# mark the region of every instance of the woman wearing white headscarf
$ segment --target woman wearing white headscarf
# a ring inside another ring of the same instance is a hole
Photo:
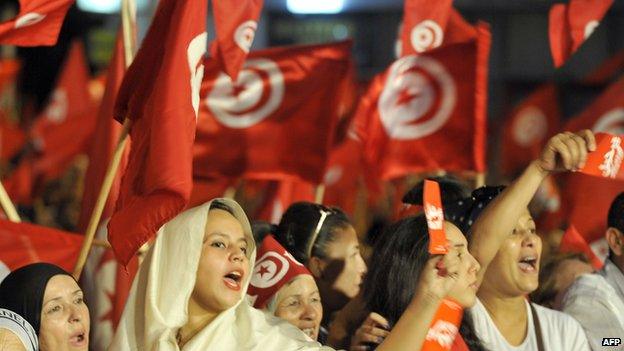
[[[161,228],[136,277],[121,320],[109,351],[159,351],[252,350],[275,351],[332,350],[312,340],[296,327],[285,321],[253,308],[244,301],[255,260],[255,246],[249,222],[241,207],[232,199],[216,199],[201,206],[184,211]],[[456,265],[451,254],[430,259],[428,274],[421,274],[421,283],[413,303],[378,350],[411,350],[423,341],[437,307],[454,281]],[[446,277],[440,276],[435,269],[436,262],[442,259],[449,273]]]

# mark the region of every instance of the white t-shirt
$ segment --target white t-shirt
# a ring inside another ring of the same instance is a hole
[[[539,320],[543,343],[544,351],[589,351],[590,348],[583,330],[578,322],[571,317],[560,312],[545,308],[539,305],[533,304]],[[483,304],[477,299],[476,305],[469,309],[474,325],[476,334],[487,349],[494,351],[534,351],[538,350],[537,342],[531,310],[528,301],[526,305],[528,320],[527,336],[520,346],[514,346],[510,345],[498,329],[491,318]],[[509,316],[509,318],[514,318],[514,316]]]

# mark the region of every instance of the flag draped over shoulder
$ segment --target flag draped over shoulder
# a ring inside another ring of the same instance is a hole
[[[20,10],[18,14],[14,19],[0,24],[0,43],[4,44],[22,46],[48,46],[55,45],[65,16],[68,9],[74,2],[74,0],[20,0]]]
[[[115,117],[119,120],[127,118],[132,121],[130,137],[132,144],[127,167],[123,177],[116,209],[109,223],[109,239],[118,260],[126,265],[138,248],[153,236],[162,225],[185,208],[189,200],[192,187],[192,151],[199,100],[199,91],[203,75],[203,60],[207,43],[206,25],[207,1],[189,0],[161,0],[154,18],[140,49],[125,76],[119,91],[115,106]]]

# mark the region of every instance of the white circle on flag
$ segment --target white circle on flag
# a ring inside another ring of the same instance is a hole
[[[593,21],[589,21],[585,26],[584,31],[584,39],[588,39],[597,27],[599,26],[600,22],[596,20],[591,20]]]
[[[620,135],[624,134],[624,108],[619,107],[606,112],[602,117],[598,119],[592,128],[593,132],[604,132],[615,135]]]
[[[420,53],[438,47],[442,44],[444,37],[444,32],[438,23],[432,20],[424,20],[412,28],[410,35],[410,41],[415,51]]]
[[[2,261],[0,261],[0,282],[2,282],[3,281],[5,277],[9,275],[11,271],[6,264]]]
[[[519,111],[512,130],[514,139],[520,146],[527,147],[541,140],[546,136],[548,129],[547,119],[542,110],[534,106],[528,106]]]
[[[203,58],[206,51],[207,39],[207,33],[203,32],[192,39],[189,44],[187,50],[187,57],[190,73],[191,101],[195,114],[197,119],[200,100],[200,96],[199,94],[204,71]]]
[[[342,177],[343,173],[343,169],[344,168],[339,165],[334,165],[327,170],[324,176],[324,182],[323,182],[326,186],[330,186],[336,184]]]
[[[234,33],[234,41],[240,49],[246,53],[250,51],[257,28],[257,21],[250,20],[243,23],[237,27]]]
[[[381,121],[388,135],[392,138],[400,140],[418,139],[436,132],[448,121],[456,104],[456,87],[453,79],[444,66],[431,57],[411,55],[403,57],[395,62],[391,67],[383,90],[380,96],[378,107]],[[431,118],[423,119],[431,114]]]
[[[53,92],[49,103],[46,109],[45,114],[48,120],[55,123],[62,123],[66,119],[68,111],[68,101],[67,94],[65,90],[61,88],[56,88]]]
[[[224,73],[220,73],[215,82],[205,101],[209,109],[218,121],[229,128],[247,128],[258,123],[277,110],[283,100],[284,92],[284,77],[279,67],[274,61],[264,58],[249,59],[239,74],[237,82],[233,84],[232,80]]]
[[[263,289],[271,287],[280,281],[287,273],[289,269],[289,263],[287,259],[272,251],[268,251],[257,262],[254,267],[254,269],[250,284],[257,288]]]
[[[31,12],[23,15],[16,19],[14,27],[17,29],[18,28],[26,27],[37,23],[43,20],[46,16],[35,12]]]

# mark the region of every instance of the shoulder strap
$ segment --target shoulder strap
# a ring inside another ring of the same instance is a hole
[[[532,316],[535,333],[537,341],[537,343],[538,351],[545,351],[544,345],[543,342],[542,333],[538,316],[536,311],[532,303],[528,302],[529,304]]]

